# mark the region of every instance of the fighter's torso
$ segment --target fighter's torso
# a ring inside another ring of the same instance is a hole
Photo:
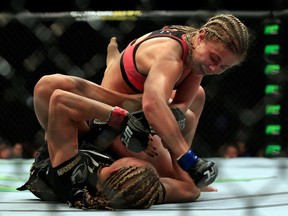
[[[144,84],[146,80],[147,76],[149,72],[149,65],[146,70],[141,69],[141,63],[136,61],[136,54],[140,46],[143,44],[148,47],[151,45],[157,48],[157,43],[161,44],[161,40],[167,40],[177,41],[182,50],[179,54],[181,59],[185,64],[188,53],[188,47],[185,41],[185,34],[179,31],[165,30],[161,29],[153,32],[148,35],[143,39],[136,42],[136,40],[132,41],[118,57],[114,61],[110,68],[106,72],[101,84],[103,86],[116,91],[129,94],[142,93],[144,88]],[[178,73],[181,73],[180,78],[177,82],[175,88],[176,88],[189,73],[190,69],[184,65],[184,70]],[[154,51],[151,49],[152,53]],[[156,42],[154,41],[159,40]]]

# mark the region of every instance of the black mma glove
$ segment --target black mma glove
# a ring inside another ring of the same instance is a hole
[[[186,118],[185,119],[185,114],[178,108],[171,108],[171,110],[176,120],[181,131],[185,128]]]
[[[123,120],[121,131],[122,131],[121,136],[121,140],[124,145],[129,149],[132,151],[137,152],[143,151],[147,148],[149,139],[149,134],[156,134],[155,132],[149,124],[142,110],[134,112],[127,114],[126,123]],[[180,130],[183,130],[185,127],[185,116],[183,112],[178,108],[171,108],[171,110],[179,126]]]
[[[213,183],[215,180],[218,174],[218,170],[216,165],[213,161],[209,161],[204,159],[198,158],[198,157],[191,149],[179,158],[177,160],[178,163],[181,168],[187,172],[188,172],[191,177],[194,181],[195,185],[199,188],[202,188],[207,186]]]
[[[123,125],[121,131],[122,131],[121,136],[121,142],[130,150],[134,152],[140,152],[147,149],[148,144],[150,131],[149,129],[149,125],[142,111],[136,111],[138,112],[133,112],[128,114],[126,118],[126,124],[123,120]]]
[[[133,112],[129,113],[129,112],[119,107],[114,107],[113,111],[112,111],[108,121],[107,120],[108,125],[109,125],[120,130],[121,134],[120,137],[121,141],[125,147],[134,152],[140,152],[146,149],[148,145],[150,131],[148,122],[147,121],[143,112],[141,111]]]
[[[107,122],[101,122],[100,120],[96,119],[92,120],[90,120],[89,124],[90,132],[87,136],[86,134],[84,140],[94,144],[98,149],[99,150],[105,150],[109,147],[111,146],[115,139],[115,138],[121,134],[121,132],[120,130],[115,128],[108,125]]]
[[[213,161],[209,161],[204,159],[199,158],[198,162],[188,170],[188,172],[193,180],[194,180],[195,184],[198,188],[202,188],[206,187],[214,182],[218,174],[218,170],[216,165]]]
[[[179,108],[171,108],[171,110],[174,116],[181,131],[185,128],[185,124],[186,120],[185,115]],[[141,119],[141,123],[142,121],[143,125],[147,125],[147,128],[149,128],[152,135],[156,134],[156,133],[153,129],[149,124],[145,116],[143,111],[141,110],[134,113],[135,117],[138,117],[136,118]]]
[[[185,128],[186,124],[186,120],[185,115],[179,108],[171,108],[171,111],[174,116],[181,131]],[[152,135],[156,134],[156,133],[151,126],[149,126],[151,131],[151,134],[154,134]]]
[[[127,111],[119,107],[114,107],[114,109],[112,110],[107,122],[111,127],[118,128],[121,132],[121,140],[123,144],[130,150],[135,152],[139,152],[144,150],[147,148],[149,139],[149,134],[156,134],[149,124],[142,110],[130,113]],[[178,108],[170,108],[179,126],[180,130],[183,130],[185,127],[185,114]]]

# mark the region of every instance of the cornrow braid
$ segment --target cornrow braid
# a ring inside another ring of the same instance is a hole
[[[246,57],[249,43],[249,36],[248,31],[246,27],[239,19],[234,16],[230,14],[220,14],[210,18],[200,29],[206,29],[206,38],[209,40],[219,40],[231,51],[235,54],[239,56],[242,60]]]
[[[85,210],[90,209],[96,209],[111,210],[115,210],[111,207],[111,203],[103,196],[104,195],[98,194],[95,196],[91,195],[91,194],[87,188],[88,187],[85,187],[82,192],[83,193],[82,198],[81,200],[77,200],[74,202],[70,202],[69,205],[70,207],[74,207]]]
[[[206,40],[219,40],[232,52],[239,57],[243,61],[247,54],[249,43],[249,34],[246,26],[237,18],[231,14],[220,14],[212,17],[199,29],[195,28],[191,26],[173,25],[167,27],[171,29],[175,29],[186,33],[186,41],[189,47],[193,49],[193,45],[191,43],[191,38],[195,36],[199,31],[204,29],[206,32]]]
[[[82,199],[70,204],[70,206],[75,207],[82,209],[102,209],[106,210],[123,209],[144,209],[148,208],[155,203],[162,203],[165,197],[165,189],[161,183],[157,174],[150,168],[139,167],[134,166],[124,167],[120,169],[116,172],[111,175],[103,184],[103,188],[98,191],[96,195],[93,195],[84,187]]]
[[[105,181],[104,186],[102,192],[106,199],[110,201],[112,208],[128,208],[126,209],[135,208],[148,208],[156,202],[156,198],[160,196],[161,184],[159,178],[155,172],[150,168],[139,167],[133,166],[123,167],[117,172],[111,176]]]

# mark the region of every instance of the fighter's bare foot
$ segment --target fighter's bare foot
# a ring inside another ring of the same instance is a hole
[[[119,50],[118,49],[118,45],[116,39],[116,37],[112,37],[110,40],[110,44],[109,42],[107,49],[106,66],[108,69],[111,66],[114,61],[120,54]]]

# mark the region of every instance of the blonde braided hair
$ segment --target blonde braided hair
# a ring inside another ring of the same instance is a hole
[[[234,16],[230,14],[221,14],[210,18],[201,28],[206,30],[206,38],[212,40],[214,39],[219,40],[231,51],[235,54],[241,57],[243,60],[246,56],[249,43],[249,36],[247,28],[239,19]]]
[[[191,46],[191,38],[195,36],[199,31],[204,30],[206,31],[206,39],[209,41],[219,41],[224,44],[226,48],[228,48],[231,52],[240,57],[241,61],[243,61],[247,54],[249,43],[249,35],[247,27],[237,18],[231,14],[220,14],[212,17],[203,25],[198,29],[190,26],[186,26],[176,25],[169,26],[169,28],[178,30],[182,31],[186,33],[186,40],[187,44],[193,48],[193,43]]]

